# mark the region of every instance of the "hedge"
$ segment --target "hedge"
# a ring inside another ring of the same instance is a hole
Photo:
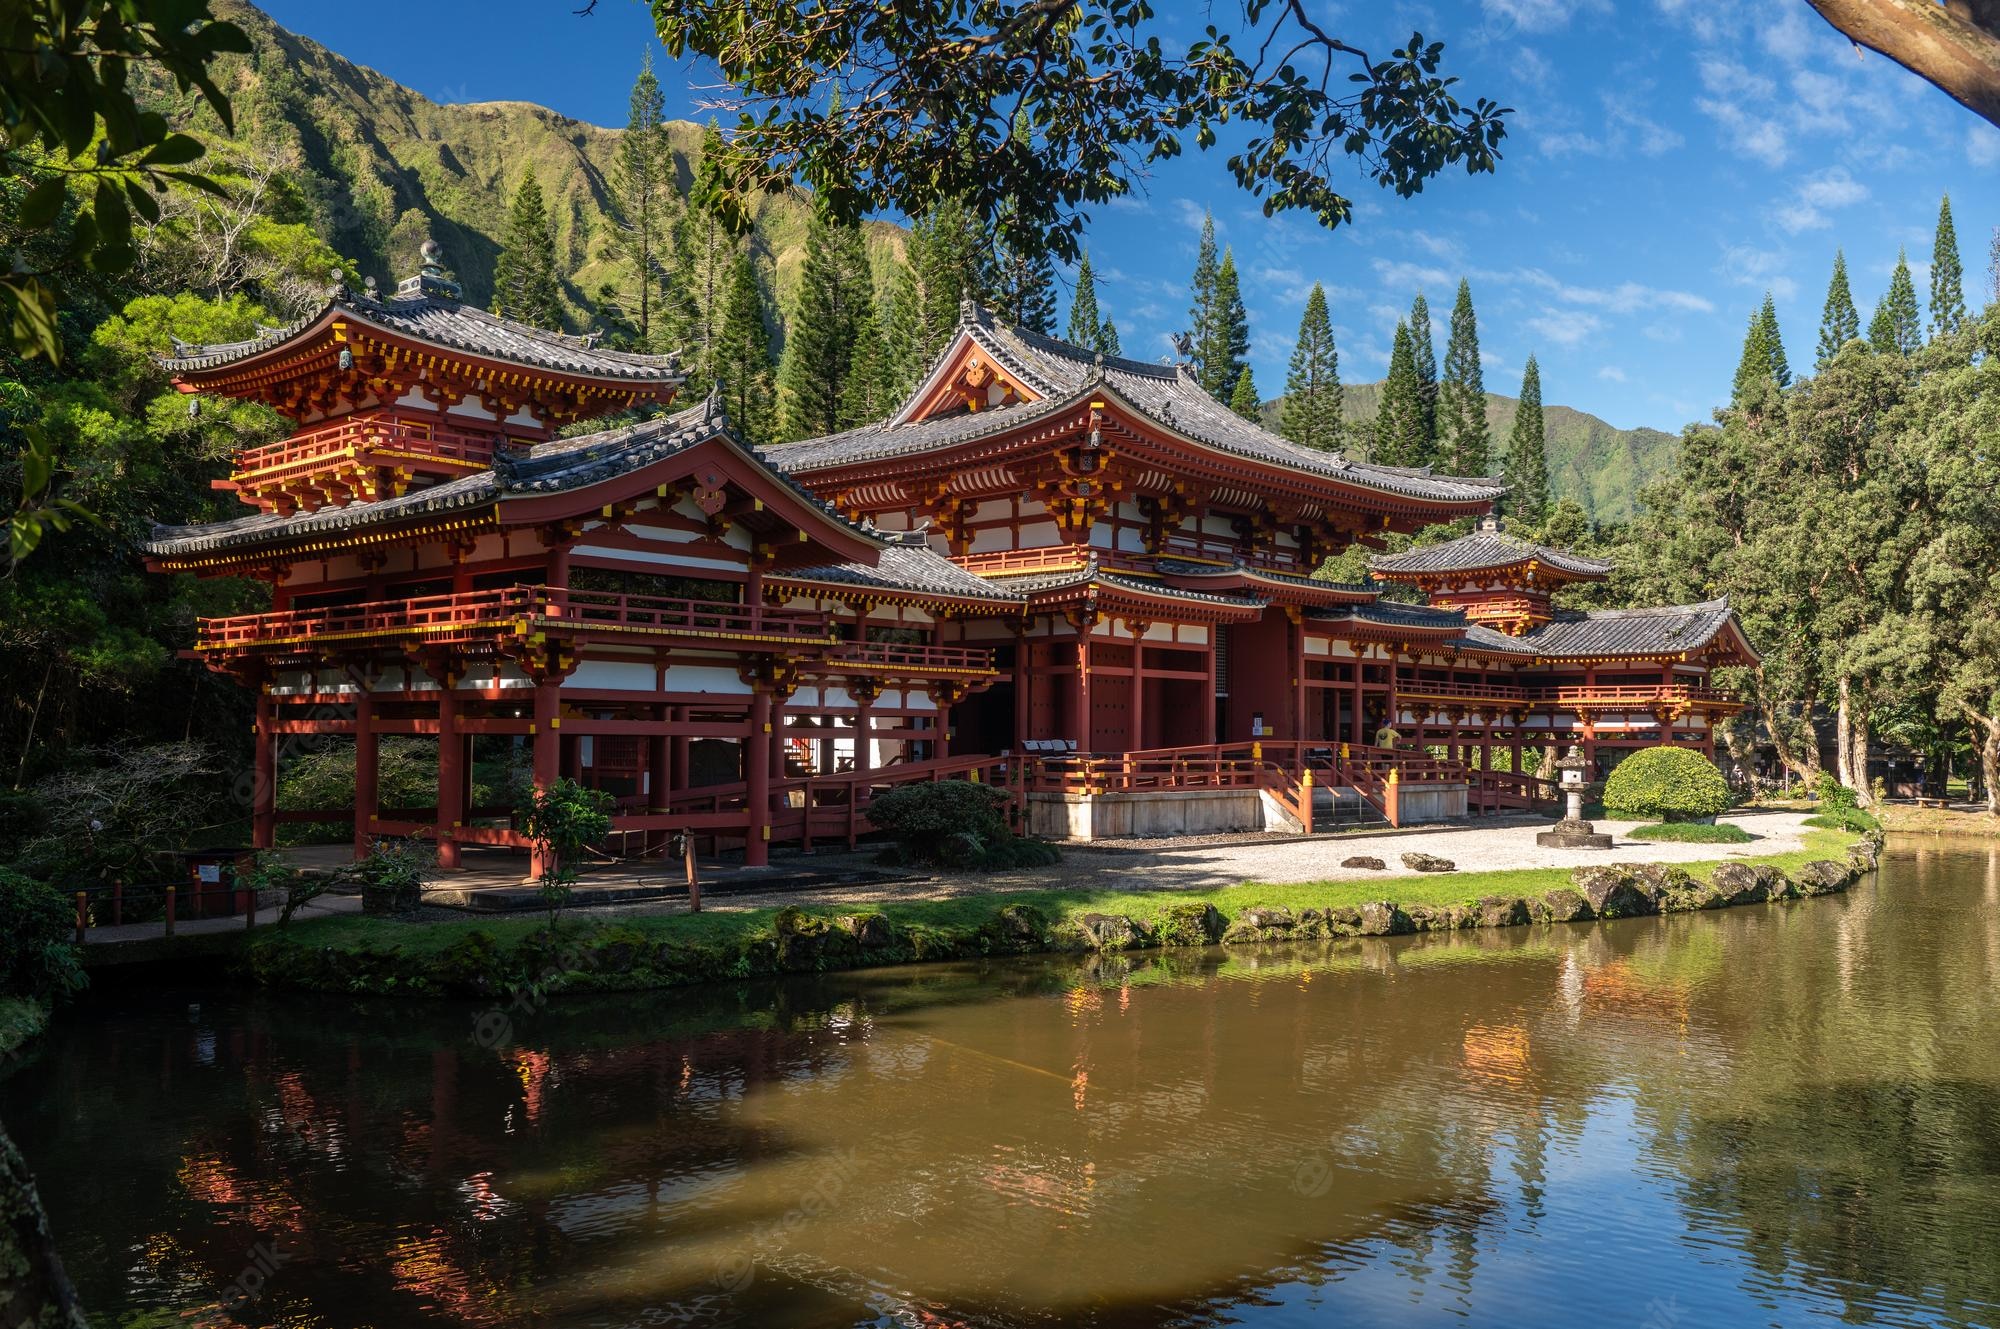
[[[1618,764],[1606,782],[1603,801],[1610,814],[1649,820],[1684,822],[1717,816],[1731,805],[1731,796],[1726,779],[1712,761],[1699,752],[1687,748],[1657,747],[1635,752]]]

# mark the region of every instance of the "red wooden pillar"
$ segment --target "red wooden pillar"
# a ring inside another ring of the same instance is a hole
[[[934,731],[936,735],[932,755],[933,759],[941,760],[950,756],[950,720],[949,689],[941,695],[935,691],[931,693],[934,709]]]
[[[1399,659],[1394,651],[1387,651],[1388,687],[1385,714],[1385,725],[1395,730],[1400,724],[1399,681]]]
[[[1145,724],[1144,648],[1142,638],[1135,637],[1132,649],[1132,663],[1133,669],[1130,702],[1132,719],[1129,734],[1130,750],[1144,750],[1148,745]]]
[[[749,710],[749,723],[743,749],[745,803],[748,820],[744,863],[747,867],[768,865],[771,810],[770,793],[771,777],[772,699],[769,690],[759,687],[753,690]]]
[[[1217,638],[1222,629],[1220,625],[1211,625],[1208,629],[1208,649],[1206,653],[1207,695],[1203,709],[1202,726],[1202,743],[1209,745],[1219,743],[1216,687],[1217,683]]]
[[[538,682],[534,690],[531,736],[531,773],[534,790],[539,794],[549,791],[557,781],[560,749],[559,711],[560,705],[560,685],[556,680]],[[535,851],[530,870],[537,876],[549,868],[540,851]]]
[[[866,772],[873,769],[872,737],[873,725],[873,707],[877,694],[874,686],[861,686],[851,693],[855,702],[854,741],[855,750],[854,769],[859,772]]]
[[[691,787],[690,764],[690,738],[684,734],[676,734],[670,740],[670,762],[669,787],[671,791],[685,790]],[[676,723],[685,724],[691,718],[687,707],[675,707],[670,712],[671,717]]]
[[[1363,677],[1365,669],[1363,657],[1360,653],[1364,648],[1355,643],[1352,648],[1355,652],[1352,665],[1351,711],[1350,722],[1350,742],[1359,745],[1367,743],[1365,731]]]
[[[1010,746],[1014,751],[1021,751],[1023,742],[1030,737],[1032,672],[1031,665],[1031,644],[1024,631],[1017,629],[1015,636],[1014,668],[1013,673],[1015,689],[1014,698],[1013,740]]]
[[[570,561],[570,551],[567,544],[556,544],[549,549],[546,576],[548,585],[553,588],[566,589],[569,577]]]
[[[668,812],[672,788],[670,767],[671,749],[669,738],[663,733],[648,735],[646,759],[647,809],[656,816]],[[656,851],[664,852],[666,832],[648,832],[645,837],[648,855]],[[657,707],[657,718],[663,726],[672,719],[672,707]]]
[[[1092,751],[1091,694],[1089,671],[1089,636],[1080,629],[1077,636],[1075,671],[1071,683],[1071,694],[1073,701],[1072,727],[1078,752]]]
[[[372,841],[372,821],[379,811],[379,738],[374,728],[375,705],[373,696],[364,683],[355,703],[355,792],[353,838],[354,855],[358,859],[368,854]]]
[[[455,689],[447,685],[440,691],[438,709],[438,794],[435,833],[438,863],[441,868],[454,869],[460,866],[460,849],[456,836],[463,823],[464,815],[466,742],[459,725],[460,702]]]
[[[260,691],[255,707],[252,807],[253,843],[257,849],[271,849],[275,843],[277,765],[276,704],[268,691]]]

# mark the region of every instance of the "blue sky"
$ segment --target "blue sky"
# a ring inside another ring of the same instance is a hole
[[[1157,170],[1141,194],[1095,215],[1089,237],[1102,305],[1118,321],[1127,353],[1154,358],[1186,320],[1188,280],[1202,211],[1213,209],[1221,239],[1235,248],[1253,324],[1252,369],[1265,396],[1278,393],[1310,283],[1327,285],[1345,380],[1380,378],[1395,322],[1421,287],[1431,302],[1440,357],[1448,309],[1460,275],[1472,281],[1490,390],[1516,392],[1526,355],[1539,356],[1546,400],[1586,409],[1622,427],[1674,428],[1707,415],[1728,389],[1750,309],[1772,290],[1794,367],[1809,369],[1834,249],[1844,246],[1864,324],[1904,246],[1924,296],[1939,195],[1952,196],[1971,305],[1986,302],[1988,241],[2000,219],[2000,134],[1910,74],[1845,42],[1799,0],[1517,0],[1376,4],[1314,5],[1343,39],[1384,53],[1416,30],[1442,42],[1466,92],[1516,107],[1497,175],[1447,177],[1405,201],[1355,176],[1356,224],[1329,234],[1304,214],[1269,219],[1228,177],[1220,153],[1192,153]],[[620,126],[642,49],[651,42],[673,113],[689,115],[723,93],[711,69],[665,59],[641,4],[609,0],[581,19],[567,0],[271,1],[265,7],[284,24],[439,101],[532,100],[588,122]],[[1207,10],[1188,3],[1168,24],[1194,33]]]

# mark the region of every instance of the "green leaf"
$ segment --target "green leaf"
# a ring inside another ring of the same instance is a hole
[[[20,205],[19,220],[23,226],[30,229],[42,229],[54,223],[67,192],[63,176],[53,176],[37,183],[28,193]]]

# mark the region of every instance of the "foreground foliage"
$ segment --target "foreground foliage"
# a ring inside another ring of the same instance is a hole
[[[906,863],[947,868],[994,870],[1048,865],[1058,860],[1059,851],[1046,843],[1015,836],[1002,813],[1008,798],[999,790],[966,781],[948,780],[904,785],[886,790],[869,803],[868,816],[875,826],[895,839],[897,858]]]

